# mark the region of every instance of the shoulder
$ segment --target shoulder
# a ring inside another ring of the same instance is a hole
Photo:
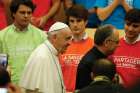
[[[96,57],[96,53],[94,47],[92,47],[85,55],[82,59],[83,60],[85,60],[90,61],[95,59]]]
[[[30,24],[28,25],[29,29],[34,30],[37,32],[42,32],[44,31],[31,24]]]
[[[48,49],[45,45],[44,42],[38,46],[32,53],[32,55],[35,54],[33,55],[38,55],[39,57],[44,56],[47,52],[48,54]]]
[[[83,57],[80,62],[78,66],[80,67],[84,67],[82,66],[87,67],[91,67],[92,66],[94,61],[95,61],[96,57],[95,58],[93,51],[92,53],[93,49],[90,49]]]
[[[9,30],[13,28],[13,24],[11,25],[10,25],[1,30],[0,32],[3,32]]]
[[[31,31],[38,36],[41,35],[42,38],[42,36],[46,38],[47,36],[47,34],[45,33],[46,32],[38,28],[31,24],[29,24],[29,30]]]
[[[6,32],[7,34],[10,30],[10,33],[13,29],[12,30],[13,26],[11,25],[8,26],[0,31],[0,37],[4,36]]]

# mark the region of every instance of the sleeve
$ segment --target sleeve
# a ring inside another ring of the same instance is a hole
[[[28,60],[27,64],[25,66],[22,76],[20,80],[20,84],[19,84],[22,88],[31,90],[35,90],[37,89],[40,91],[38,92],[50,93],[54,93],[53,87],[54,85],[52,84],[54,84],[52,79],[53,79],[51,74],[52,74],[50,70],[51,70],[52,66],[51,65],[50,58],[49,54],[48,56],[46,56],[46,52],[48,53],[45,49],[44,51],[44,47],[38,47],[31,55]]]
[[[44,42],[47,38],[47,35],[44,30],[43,32],[42,30],[41,35],[41,37]]]
[[[87,62],[86,62],[82,60],[81,61],[78,66],[77,72],[76,83],[76,89],[80,89],[90,84],[92,80],[91,79],[91,73],[90,69],[87,64],[82,64],[85,63],[89,63]]]
[[[33,91],[36,87],[37,89],[36,83],[34,82],[39,81],[36,79],[40,77],[37,76],[39,76],[40,70],[40,62],[43,61],[41,58],[40,59],[38,53],[36,50],[34,51],[33,52],[29,58],[26,65],[25,66],[22,76],[21,80],[20,81],[20,86],[26,89],[33,89]]]
[[[108,0],[96,0],[95,5],[95,7],[98,7],[102,8],[107,6],[108,4]]]
[[[3,51],[3,46],[2,43],[3,45],[2,40],[2,33],[0,31],[0,53],[4,52]]]
[[[140,9],[140,0],[133,0],[133,7],[136,8]]]

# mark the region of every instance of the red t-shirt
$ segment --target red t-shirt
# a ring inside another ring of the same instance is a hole
[[[79,42],[72,42],[70,46],[68,48],[65,54],[61,55],[60,58],[60,62],[62,69],[63,77],[66,88],[67,91],[72,92],[75,90],[76,78],[77,71],[77,67],[81,59],[93,46],[93,39],[89,38],[86,39]]]
[[[51,8],[52,4],[52,0],[40,0],[42,1],[38,0],[32,0],[33,2],[36,6],[35,11],[34,9],[33,17],[37,17],[38,18],[47,14]],[[45,31],[48,31],[49,27],[55,22],[51,19],[49,19],[46,24],[44,28]]]
[[[115,63],[117,67],[117,71],[118,73],[121,77],[124,83],[124,86],[129,87],[136,83],[139,78],[140,80],[140,51],[139,53],[140,49],[140,41],[139,41],[134,44],[130,44],[126,43],[124,39],[121,39],[120,41],[120,45],[115,52],[112,57],[114,62]]]
[[[0,30],[6,27],[7,26],[7,22],[5,12],[3,3],[0,1]]]

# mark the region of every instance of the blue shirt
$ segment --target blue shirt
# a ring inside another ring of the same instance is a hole
[[[126,13],[125,8],[124,10],[123,6],[120,5],[116,7],[116,8],[111,14],[108,18],[101,22],[103,23],[100,24],[111,24],[115,26],[115,27],[119,29],[123,29],[124,27],[125,22],[124,21],[126,20],[124,20]],[[114,1],[112,0],[97,0],[95,4],[96,7],[101,7],[102,8],[106,7],[112,3]],[[129,5],[130,6],[134,8],[139,8],[140,10],[140,0],[126,0]]]

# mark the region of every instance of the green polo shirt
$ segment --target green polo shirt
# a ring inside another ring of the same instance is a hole
[[[18,84],[20,78],[25,65],[29,56],[35,48],[46,40],[47,35],[42,31],[34,26],[30,24],[28,26],[24,31],[19,31],[19,29],[17,29],[14,25],[14,24],[11,25],[1,31],[0,32],[0,53],[6,53],[8,56],[8,64],[11,68],[11,78],[14,83]]]

